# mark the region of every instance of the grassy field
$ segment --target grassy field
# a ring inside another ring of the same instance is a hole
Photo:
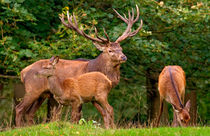
[[[108,130],[88,124],[84,125],[73,125],[69,123],[65,122],[56,122],[47,124],[42,124],[35,126],[16,129],[13,129],[2,132],[0,132],[0,136],[67,136],[78,135],[87,136],[98,135],[107,136],[111,135],[120,136],[172,136],[209,136],[210,134],[210,127],[201,127],[175,128],[164,127],[162,128],[141,128],[121,129],[108,129]]]

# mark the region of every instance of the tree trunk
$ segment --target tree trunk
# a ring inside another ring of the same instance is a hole
[[[2,94],[2,91],[1,90],[3,90],[3,84],[0,83],[0,93]]]
[[[15,124],[15,118],[16,114],[15,107],[21,102],[23,97],[24,97],[25,93],[25,88],[23,84],[21,83],[15,83],[14,86],[14,94],[13,99],[14,99],[13,114],[12,121],[12,125]]]
[[[185,104],[189,99],[191,101],[190,114],[191,120],[190,118],[190,123],[188,123],[192,126],[195,126],[197,123],[197,95],[196,91],[192,91],[188,93],[187,92],[185,99]]]
[[[150,68],[146,72],[146,82],[147,96],[148,112],[148,123],[152,125],[154,124],[156,120],[159,113],[160,103],[158,88],[158,77],[159,73],[152,73]],[[160,122],[163,125],[168,125],[169,114],[168,113],[168,108],[166,102],[164,101],[163,111]]]
[[[0,83],[0,99],[3,99],[2,95],[3,93],[3,84]]]

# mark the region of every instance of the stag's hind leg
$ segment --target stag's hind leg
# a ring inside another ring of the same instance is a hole
[[[39,98],[40,94],[35,93],[37,94],[27,93],[26,93],[23,99],[16,107],[16,117],[15,122],[16,120],[16,126],[19,127],[22,125],[22,119],[24,114],[33,103],[35,100]]]
[[[34,124],[34,116],[36,112],[42,104],[46,98],[47,97],[42,97],[42,96],[36,100],[27,111],[25,115],[26,120],[28,125],[30,125]]]

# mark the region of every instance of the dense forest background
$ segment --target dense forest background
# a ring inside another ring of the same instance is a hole
[[[209,70],[210,61],[209,44],[210,43],[209,6],[210,2],[207,0],[165,0],[161,1],[155,0],[106,0],[102,1],[94,0],[83,0],[79,1],[75,0],[70,1],[50,0],[0,0],[0,100],[0,128],[13,125],[12,119],[14,103],[14,90],[21,90],[21,86],[19,76],[22,69],[28,65],[38,60],[48,58],[54,55],[58,55],[63,59],[69,59],[84,58],[91,59],[96,57],[100,53],[91,42],[71,30],[64,27],[59,20],[59,14],[69,12],[75,14],[80,25],[87,33],[91,34],[96,26],[100,34],[103,35],[103,28],[106,28],[108,34],[112,41],[116,40],[126,29],[126,24],[114,13],[113,8],[119,12],[127,14],[128,10],[138,5],[140,9],[140,17],[144,22],[142,30],[135,36],[121,43],[124,54],[128,57],[128,61],[121,66],[121,79],[120,84],[111,91],[109,98],[110,104],[114,107],[115,117],[115,122],[120,125],[127,124],[150,124],[156,116],[159,106],[159,96],[157,86],[158,76],[162,69],[167,65],[180,65],[186,73],[187,85],[186,92],[186,100],[190,98],[192,103],[191,114],[192,118],[191,125],[210,125],[210,101],[209,83],[210,79]],[[87,120],[92,119],[100,122],[101,118],[91,104],[85,104],[83,110],[83,117]],[[172,119],[172,109],[170,105],[165,104],[164,109],[164,116],[162,120],[162,124],[168,124]],[[36,115],[37,122],[41,122],[46,116],[46,102]],[[69,119],[68,108],[64,108],[63,115],[63,119]],[[140,25],[140,21],[133,26],[136,28]]]

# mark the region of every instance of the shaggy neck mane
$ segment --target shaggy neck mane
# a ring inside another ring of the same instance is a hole
[[[116,86],[119,82],[120,78],[120,64],[114,63],[107,57],[105,53],[101,53],[96,59],[90,60],[87,67],[87,71],[89,72],[93,71],[97,71],[101,72],[107,76],[112,82],[112,87]]]

